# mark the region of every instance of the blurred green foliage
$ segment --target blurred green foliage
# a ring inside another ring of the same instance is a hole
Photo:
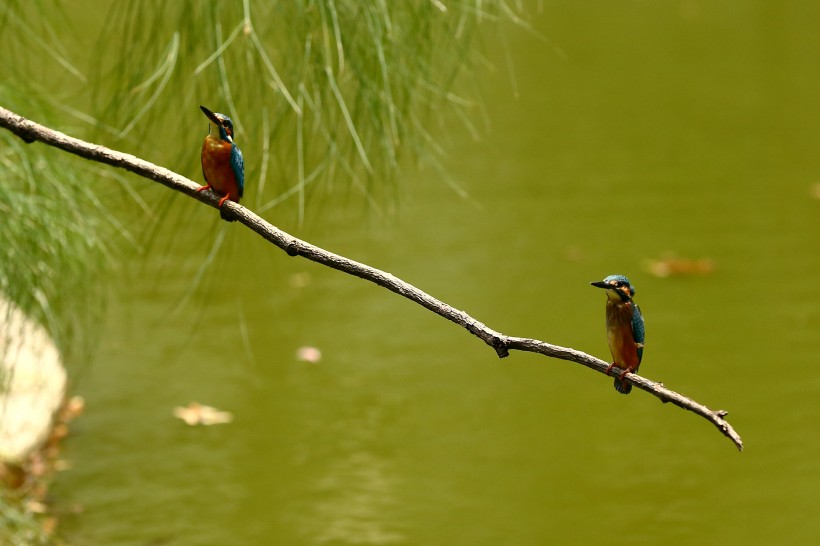
[[[64,352],[72,348],[80,349],[92,340],[78,330],[99,308],[89,303],[95,298],[92,288],[105,255],[111,250],[107,238],[109,225],[118,226],[118,222],[107,210],[88,184],[88,179],[99,176],[91,166],[57,157],[61,152],[40,146],[28,146],[9,133],[0,134],[0,168],[2,175],[0,186],[0,269],[0,292],[20,306],[30,316],[45,325]]]
[[[48,535],[35,517],[21,506],[20,500],[13,495],[0,491],[0,530],[0,544],[7,546],[41,546],[53,544],[52,538]]]
[[[233,117],[237,141],[245,153],[250,206],[262,213],[291,196],[296,202],[289,205],[302,220],[310,196],[345,193],[352,189],[372,206],[394,206],[398,197],[396,175],[406,159],[436,163],[440,149],[431,135],[434,125],[454,116],[468,123],[479,113],[475,82],[470,80],[475,63],[482,59],[479,30],[493,32],[499,19],[516,19],[516,12],[500,0],[446,2],[423,0],[407,2],[316,0],[207,2],[195,1],[134,0],[119,2],[99,39],[91,79],[95,118],[119,129],[118,138],[134,138],[134,153],[150,154],[158,160],[186,166],[191,176],[199,176],[196,155],[190,152],[207,126],[197,108],[198,103]]]
[[[493,44],[488,34],[500,19],[516,19],[518,12],[499,0],[479,2],[422,0],[396,3],[328,0],[219,2],[144,0],[122,0],[109,6],[107,20],[93,10],[67,10],[55,0],[0,0],[0,82],[0,104],[46,125],[143,156],[193,177],[199,177],[198,144],[207,124],[196,106],[201,103],[232,116],[247,165],[248,204],[261,213],[285,201],[301,222],[313,194],[319,203],[354,190],[372,207],[394,206],[399,195],[396,174],[407,161],[423,160],[435,164],[439,148],[430,129],[449,115],[467,121],[476,113],[475,85],[469,79],[481,54],[477,39]],[[115,196],[131,196],[131,210],[148,209],[119,174],[3,133],[0,143],[0,290],[47,326],[64,352],[87,323],[94,285],[104,263],[128,231],[109,207]]]

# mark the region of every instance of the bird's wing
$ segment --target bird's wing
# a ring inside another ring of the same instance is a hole
[[[234,144],[232,148],[230,161],[231,167],[234,173],[238,188],[239,197],[242,198],[244,191],[244,161],[242,153],[236,145]]]
[[[642,314],[638,305],[633,303],[634,307],[632,318],[632,331],[633,339],[637,346],[638,361],[640,362],[642,358],[645,335],[645,323]]]

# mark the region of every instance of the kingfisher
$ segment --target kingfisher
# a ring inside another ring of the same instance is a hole
[[[602,281],[590,282],[592,286],[605,289],[607,294],[606,313],[606,324],[608,343],[613,360],[606,370],[606,374],[610,375],[611,369],[616,366],[625,370],[621,375],[614,380],[615,389],[620,393],[627,394],[632,390],[632,385],[623,380],[627,373],[636,373],[642,360],[645,335],[645,326],[643,317],[639,307],[634,301],[635,290],[628,278],[622,275],[609,275]]]
[[[203,191],[209,189],[222,196],[218,204],[220,215],[224,220],[233,221],[226,217],[221,207],[227,199],[238,203],[243,196],[244,184],[244,161],[242,153],[234,141],[233,123],[230,118],[222,114],[213,112],[200,104],[200,109],[210,121],[208,134],[204,140],[201,152],[201,165],[206,184],[196,191]]]

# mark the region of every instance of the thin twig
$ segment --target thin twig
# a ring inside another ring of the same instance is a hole
[[[493,330],[464,312],[456,309],[391,274],[333,253],[301,240],[277,228],[248,209],[231,201],[226,201],[223,206],[230,218],[238,221],[292,256],[299,256],[374,283],[404,297],[461,326],[493,348],[500,358],[508,356],[510,349],[538,353],[550,357],[578,363],[604,374],[608,366],[607,362],[580,351],[551,344],[539,340],[509,336]],[[216,207],[220,197],[211,192],[197,192],[200,185],[178,174],[137,157],[77,139],[33,122],[0,107],[0,126],[9,130],[28,143],[38,141],[88,159],[121,168],[165,185],[211,206]],[[665,403],[669,402],[703,417],[711,422],[742,451],[744,442],[725,418],[727,411],[713,410],[683,395],[638,375],[630,373],[624,377],[630,384],[655,396]]]

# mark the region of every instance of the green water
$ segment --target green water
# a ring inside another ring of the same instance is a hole
[[[431,171],[405,175],[406,198],[398,216],[387,218],[329,205],[302,229],[270,213],[269,220],[322,247],[392,272],[506,334],[533,337],[608,357],[603,326],[604,296],[587,283],[615,272],[630,276],[647,319],[647,344],[641,373],[712,407],[725,409],[747,446],[742,455],[707,422],[637,391],[627,397],[616,394],[609,379],[570,363],[515,352],[505,361],[465,331],[381,288],[281,253],[237,225],[219,224],[215,211],[198,206],[159,237],[144,265],[138,258],[120,272],[97,361],[74,372],[74,388],[87,399],[87,412],[76,424],[63,454],[73,463],[51,490],[62,515],[63,534],[75,545],[353,544],[807,544],[820,537],[820,403],[820,295],[820,201],[811,195],[820,178],[820,35],[816,31],[820,8],[814,2],[544,2],[532,22],[548,43],[521,31],[509,33],[517,86],[506,76],[502,44],[487,44],[500,70],[482,80],[492,131],[480,143],[455,130],[448,144],[448,169],[471,195],[464,201]],[[646,272],[645,261],[668,253],[715,262],[712,275],[657,278]],[[171,417],[172,408],[195,400],[232,412],[236,420],[225,426],[190,428]],[[219,230],[227,230],[225,245],[190,302],[174,314]],[[304,344],[322,349],[319,364],[299,363],[293,355]],[[187,253],[162,253],[164,236],[182,241]]]

